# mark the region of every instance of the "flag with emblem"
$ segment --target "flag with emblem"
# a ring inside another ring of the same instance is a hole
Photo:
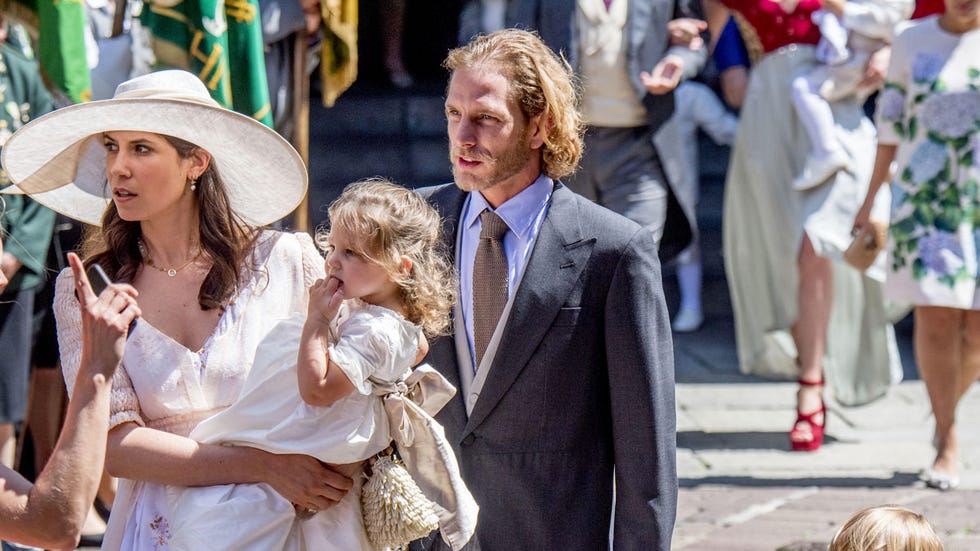
[[[5,16],[25,24],[31,34],[38,39],[37,55],[41,71],[47,81],[72,102],[82,102],[91,100],[91,81],[86,55],[85,36],[86,18],[83,0],[0,0],[0,10]]]
[[[224,106],[252,117],[271,127],[273,122],[265,67],[261,26],[257,0],[145,0],[140,21],[151,34],[151,41],[158,68],[180,68],[196,73],[209,89],[213,98]]]
[[[357,76],[358,52],[357,46],[358,6],[357,0],[321,0],[320,3],[324,32],[320,66],[323,104],[328,107],[332,107],[338,97],[352,85]]]

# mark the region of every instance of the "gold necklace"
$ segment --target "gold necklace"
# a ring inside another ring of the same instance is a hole
[[[165,273],[171,278],[176,276],[178,272],[182,270],[201,257],[201,249],[194,256],[182,265],[176,268],[170,267],[172,268],[165,269],[154,264],[142,239],[138,240],[138,248],[140,253],[143,258],[143,262],[148,266]]]

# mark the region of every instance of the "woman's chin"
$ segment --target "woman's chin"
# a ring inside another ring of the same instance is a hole
[[[122,208],[117,204],[116,208],[119,218],[126,222],[140,222],[140,217],[136,213],[131,211],[130,209]]]

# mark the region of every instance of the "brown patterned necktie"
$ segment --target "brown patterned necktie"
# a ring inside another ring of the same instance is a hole
[[[508,298],[507,287],[508,283],[507,260],[504,251],[502,239],[509,229],[505,222],[495,213],[486,208],[481,214],[481,231],[473,268],[472,294],[473,308],[473,331],[476,365],[481,362]]]

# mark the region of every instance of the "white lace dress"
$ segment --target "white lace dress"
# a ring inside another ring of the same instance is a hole
[[[259,268],[243,272],[244,286],[222,315],[214,332],[199,351],[190,351],[143,320],[138,321],[127,343],[121,369],[114,375],[109,428],[128,422],[187,437],[201,420],[228,406],[238,398],[253,361],[257,345],[281,319],[306,311],[309,284],[323,276],[323,262],[309,235],[266,231],[259,237],[251,264]],[[167,550],[171,534],[166,501],[166,487],[158,483],[121,479],[103,546],[104,550],[151,551]],[[66,269],[58,277],[54,307],[63,369],[68,388],[72,389],[78,372],[82,350],[78,305],[71,271]],[[230,523],[242,522],[237,518],[229,518]]]
[[[395,312],[354,299],[346,302],[343,316],[328,346],[330,361],[342,369],[356,390],[326,408],[306,404],[299,395],[297,379],[297,353],[305,316],[298,314],[280,322],[260,345],[240,398],[230,407],[201,423],[190,435],[199,442],[251,446],[275,453],[296,453],[314,456],[325,463],[345,464],[363,461],[387,447],[392,438],[381,396],[375,394],[376,384],[386,388],[409,375],[418,351],[421,329]],[[290,503],[265,484],[244,484],[168,489],[173,535],[170,549],[185,551],[200,549],[203,540],[211,551],[264,551],[268,550],[311,551],[354,551],[371,549],[363,524],[359,495],[361,477],[355,477],[356,486],[340,503],[307,519],[298,519]],[[229,518],[242,518],[238,523],[221,522]]]

